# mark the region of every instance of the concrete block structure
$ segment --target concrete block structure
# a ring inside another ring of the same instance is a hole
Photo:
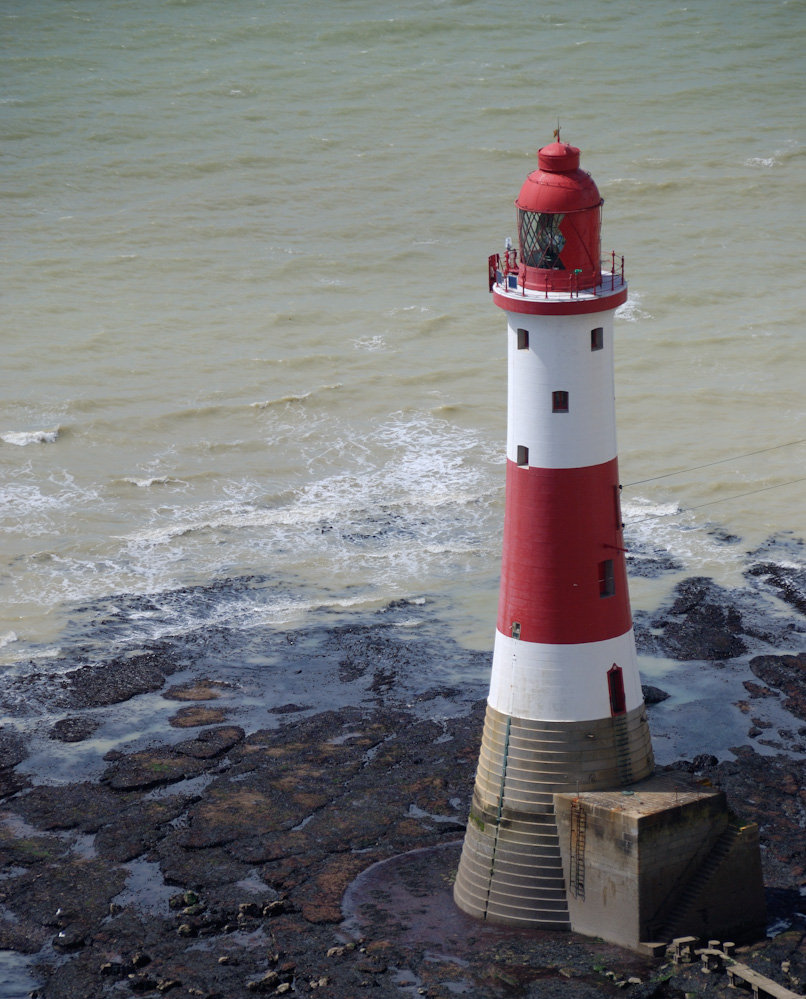
[[[571,925],[575,931],[634,949],[652,941],[668,941],[684,933],[701,938],[715,937],[745,940],[765,934],[765,909],[757,825],[739,822],[729,811],[723,791],[699,786],[686,774],[652,776],[625,789],[555,796],[555,811]]]
[[[721,842],[731,856],[759,854],[751,832],[737,833],[739,843],[727,844],[728,814],[721,793],[695,794],[683,807],[657,790],[640,792],[653,805],[635,814],[621,806],[632,795],[620,793],[652,778],[654,762],[637,661],[628,592],[616,442],[613,353],[615,311],[628,298],[622,258],[601,259],[601,198],[592,177],[580,168],[580,150],[558,140],[538,151],[538,170],[528,176],[516,201],[519,244],[489,258],[489,285],[495,304],[506,313],[508,344],[508,405],[505,519],[501,583],[490,689],[472,804],[454,891],[457,906],[478,918],[522,927],[575,929],[632,947],[699,910],[684,907],[682,887],[696,879]],[[754,888],[741,896],[754,906],[747,925],[758,925],[756,862],[750,860]],[[578,825],[582,819],[593,831],[580,858]],[[708,903],[699,922],[719,921],[717,902]]]

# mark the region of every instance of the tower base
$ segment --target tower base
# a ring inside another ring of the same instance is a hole
[[[559,838],[554,813],[554,793],[589,791],[630,785],[650,774],[654,764],[644,705],[628,713],[594,721],[566,722],[533,721],[506,716],[488,704],[472,806],[454,891],[455,903],[468,914],[493,922],[537,928],[572,928]]]

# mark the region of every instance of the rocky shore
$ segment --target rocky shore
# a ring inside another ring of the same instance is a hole
[[[232,999],[300,992],[341,999],[362,995],[581,998],[621,994],[665,997],[727,993],[726,977],[650,960],[575,934],[518,932],[477,923],[454,909],[451,892],[477,759],[483,713],[484,658],[441,638],[437,624],[414,626],[433,611],[401,604],[360,623],[260,636],[263,664],[254,670],[234,633],[210,632],[193,643],[160,642],[108,659],[88,653],[9,676],[1,694],[7,721],[0,733],[0,850],[0,950],[27,955],[37,985],[16,994],[58,999],[135,995]],[[793,990],[806,993],[806,655],[805,580],[772,564],[748,577],[748,587],[729,592],[700,577],[679,582],[667,607],[635,619],[642,652],[695,667],[739,695],[723,704],[727,733],[744,732],[726,753],[713,752],[706,733],[665,767],[689,770],[725,789],[736,811],[760,825],[772,937],[742,949],[741,961]],[[660,680],[648,696],[652,732],[673,744],[687,704]],[[142,719],[138,737],[122,736],[130,718]]]

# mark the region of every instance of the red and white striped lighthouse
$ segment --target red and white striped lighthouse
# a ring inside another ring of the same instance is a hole
[[[608,270],[602,270],[600,238],[602,200],[591,176],[580,168],[580,150],[559,140],[538,151],[538,170],[528,176],[516,201],[519,247],[490,258],[490,286],[495,304],[506,312],[508,327],[508,409],[506,499],[501,585],[490,690],[472,807],[455,887],[455,901],[464,911],[497,922],[540,927],[568,927],[566,890],[554,817],[553,793],[613,789],[647,777],[654,765],[636,657],[623,544],[614,406],[613,325],[615,311],[628,298],[622,262],[610,257]]]

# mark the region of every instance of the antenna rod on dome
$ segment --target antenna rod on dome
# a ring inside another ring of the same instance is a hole
[[[560,121],[558,116],[558,124],[557,128],[553,133],[553,137],[558,141],[556,142],[560,142]]]

